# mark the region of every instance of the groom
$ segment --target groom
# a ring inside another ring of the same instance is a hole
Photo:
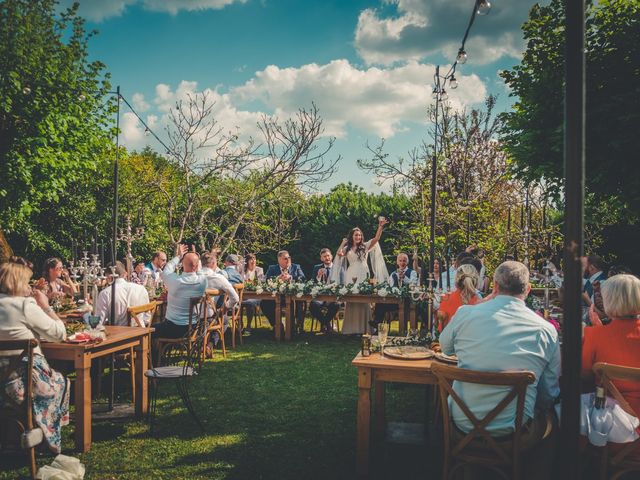
[[[305,278],[304,274],[299,264],[295,264],[291,262],[291,258],[288,251],[283,250],[278,252],[278,264],[269,266],[265,276],[267,281],[271,278],[277,278],[283,281],[290,282],[304,282]],[[271,326],[275,326],[275,301],[271,300],[261,300],[261,309],[267,318]],[[301,329],[304,324],[305,302],[296,301],[295,305],[296,321],[298,329]]]
[[[340,307],[340,303],[336,302],[327,302],[312,300],[310,304],[310,309],[311,315],[319,321],[321,325],[321,331],[327,333],[332,333],[331,320],[334,318]],[[327,248],[323,248],[320,252],[320,258],[322,263],[314,266],[312,277],[316,282],[323,283],[330,283],[331,273],[333,269],[333,259],[331,251]]]

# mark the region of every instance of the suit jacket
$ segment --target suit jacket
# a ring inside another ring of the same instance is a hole
[[[324,264],[322,263],[314,266],[311,278],[311,280],[315,281],[317,280],[318,272],[321,268],[326,268]],[[331,272],[329,272],[324,280],[324,283],[329,283],[330,273]],[[331,270],[336,266],[332,265],[333,266],[329,267]]]
[[[292,264],[288,267],[288,271],[294,281],[304,282],[306,279],[304,274],[299,264]],[[266,273],[266,279],[274,278],[278,277],[282,273],[280,267],[277,263],[276,265],[270,265]]]

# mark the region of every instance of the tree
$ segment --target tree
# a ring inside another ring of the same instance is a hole
[[[588,7],[586,31],[586,177],[588,190],[620,211],[622,220],[637,221],[640,210],[640,178],[637,174],[637,162],[639,146],[637,135],[630,134],[640,122],[640,0],[602,0]],[[555,184],[557,191],[563,177],[564,35],[564,0],[554,0],[547,6],[534,5],[523,27],[524,37],[527,41],[527,49],[520,64],[500,73],[516,101],[512,110],[502,115],[505,123],[502,133],[502,139],[521,177],[531,179],[545,178]]]
[[[52,226],[42,221],[42,214],[82,202],[73,194],[86,195],[91,188],[93,179],[109,160],[111,151],[109,115],[111,111],[111,102],[103,102],[109,86],[102,62],[88,60],[88,41],[92,34],[85,32],[83,20],[77,16],[77,4],[57,16],[55,0],[5,0],[0,5],[0,179],[0,226],[19,252],[32,253],[45,250],[60,252],[69,245],[61,245],[73,232],[77,234],[84,220],[71,215],[66,218],[71,224]]]

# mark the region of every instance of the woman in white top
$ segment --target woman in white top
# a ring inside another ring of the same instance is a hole
[[[31,290],[28,284],[33,272],[27,267],[18,263],[6,262],[0,265],[0,340],[20,340],[35,339],[51,341],[64,341],[66,337],[65,325],[55,314],[49,305],[47,296],[39,290]],[[58,372],[50,368],[38,346],[34,351],[33,370],[33,410],[35,423],[43,430],[44,437],[53,453],[59,453],[61,448],[61,427],[68,424],[69,398],[69,380]],[[9,376],[11,380],[0,387],[16,403],[24,402],[24,384],[26,377],[26,360]],[[16,352],[0,352],[0,356],[14,354]],[[0,406],[6,401],[0,395]]]
[[[242,274],[244,283],[256,283],[264,281],[264,272],[262,268],[257,265],[256,255],[252,254],[247,254],[245,257],[245,265]],[[260,299],[251,299],[242,301],[242,306],[246,313],[247,319],[247,324],[244,330],[248,335],[251,331],[251,326],[258,307],[260,303]]]
[[[362,231],[356,227],[351,230],[338,249],[331,275],[331,281],[342,284],[357,283],[364,281],[369,275],[369,267],[367,261],[370,257],[374,279],[379,283],[386,282],[389,276],[379,244],[383,228],[389,221],[385,218],[380,216],[377,231],[374,237],[368,241],[365,241]],[[342,334],[361,334],[367,331],[372,318],[371,309],[368,304],[346,302]]]
[[[67,270],[63,268],[62,260],[53,257],[46,260],[44,264],[42,278],[36,283],[36,287],[44,291],[50,300],[63,296],[73,296],[77,291],[76,285],[71,279]]]

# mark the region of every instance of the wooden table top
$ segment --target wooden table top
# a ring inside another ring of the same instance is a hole
[[[357,367],[372,368],[379,368],[400,370],[420,372],[430,371],[432,363],[437,360],[433,359],[413,360],[407,360],[397,359],[386,356],[382,358],[379,353],[371,353],[371,355],[367,357],[363,357],[360,351],[352,361],[352,365]]]
[[[149,329],[139,327],[117,326],[105,326],[106,335],[106,339],[101,342],[72,343],[68,342],[41,342],[41,348],[44,350],[66,350],[70,349],[77,350],[90,350],[98,346],[102,348],[126,340],[138,337],[149,333]]]

